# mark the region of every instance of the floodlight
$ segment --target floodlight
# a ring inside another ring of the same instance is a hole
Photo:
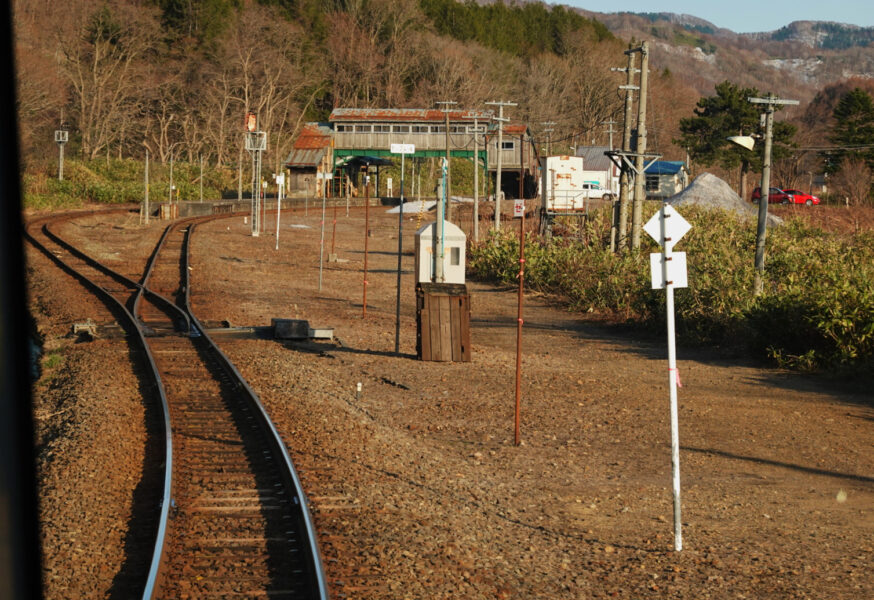
[[[748,150],[753,150],[755,142],[755,139],[751,136],[731,136],[725,139],[739,145],[743,147]]]

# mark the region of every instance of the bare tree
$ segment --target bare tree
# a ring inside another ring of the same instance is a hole
[[[845,157],[841,163],[841,169],[831,178],[832,194],[843,200],[847,206],[870,204],[872,188],[874,184],[874,173],[864,160],[849,157]]]
[[[60,70],[69,85],[73,107],[71,111],[81,133],[82,153],[91,159],[122,135],[121,126],[131,121],[124,116],[136,110],[135,99],[140,92],[137,82],[139,76],[137,60],[150,48],[156,29],[156,23],[150,12],[141,8],[118,8],[113,11],[104,6],[79,23],[75,37],[62,37],[58,38]]]

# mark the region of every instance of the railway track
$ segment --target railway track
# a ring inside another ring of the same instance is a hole
[[[152,452],[148,477],[152,484],[152,494],[136,504],[148,514],[136,518],[138,541],[123,578],[138,593],[127,596],[149,598],[214,597],[327,598],[327,588],[315,535],[305,496],[287,451],[258,398],[227,357],[218,349],[189,308],[189,242],[197,223],[205,218],[178,221],[168,226],[154,250],[141,279],[137,282],[100,264],[60,236],[48,221],[32,224],[28,237],[34,244],[103,299],[126,332],[142,372],[148,372],[144,389],[152,390],[153,419],[164,424],[163,453]],[[155,469],[155,461],[167,468]]]

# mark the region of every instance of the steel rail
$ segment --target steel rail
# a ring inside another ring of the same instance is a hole
[[[190,307],[190,241],[197,223],[190,223],[185,235],[182,254],[184,262],[183,275],[184,295],[186,309],[196,329],[213,350],[230,376],[237,380],[249,401],[255,409],[254,413],[260,417],[260,424],[267,432],[271,446],[282,459],[281,463],[284,468],[281,474],[287,485],[294,494],[294,500],[299,509],[297,516],[303,525],[308,537],[309,558],[308,563],[311,588],[318,591],[318,600],[328,600],[328,588],[315,528],[310,511],[310,506],[299,477],[286,446],[258,396],[232,362],[211,338],[203,327]]]
[[[147,289],[140,283],[110,268],[91,257],[53,232],[47,224],[43,224],[42,229],[45,235],[57,244],[85,262],[94,269],[104,273],[124,285],[136,290],[133,303],[130,311],[135,317],[139,304],[139,299],[144,292],[154,300],[179,317],[185,324],[185,328],[180,330],[187,331],[190,323],[185,312],[172,301],[160,294]],[[158,243],[163,244],[164,237]],[[76,213],[76,217],[81,215]],[[153,252],[154,257],[157,252]]]
[[[169,406],[165,389],[152,353],[137,319],[118,298],[52,252],[24,227],[24,235],[27,240],[63,270],[79,281],[105,303],[110,310],[121,316],[120,324],[135,341],[146,358],[151,379],[159,395],[164,431],[163,491],[161,497],[155,548],[163,548],[167,532],[173,481],[173,452]],[[48,237],[94,267],[108,275],[108,271],[120,275],[94,261],[62,240],[50,231],[45,223],[41,228]],[[144,588],[143,599],[151,599],[153,594],[150,583],[156,580],[160,567],[161,555],[153,553],[153,558]],[[86,213],[79,213],[73,216],[81,216]]]
[[[100,263],[54,233],[48,225],[44,224],[42,230],[45,236],[93,268],[135,291],[132,311],[112,293],[56,255],[26,230],[25,235],[30,242],[64,270],[78,280],[122,317],[119,322],[135,340],[147,359],[149,369],[159,394],[165,433],[165,452],[160,511],[152,556],[142,595],[143,600],[149,600],[158,593],[166,552],[165,546],[169,535],[169,513],[172,503],[174,462],[169,404],[165,388],[144,332],[144,324],[136,316],[143,294],[147,295],[173,315],[191,336],[201,336],[212,349],[222,369],[237,382],[256,415],[275,455],[282,457],[279,476],[288,490],[296,507],[294,517],[308,537],[305,544],[308,586],[320,600],[328,599],[327,584],[309,504],[298,475],[285,445],[257,395],[230,360],[212,340],[191,310],[189,268],[191,236],[198,222],[232,215],[221,215],[195,218],[176,222],[167,227],[151,255],[141,281],[137,282]],[[148,288],[148,282],[169,233],[184,225],[188,226],[184,236],[182,252],[182,282],[185,308]],[[68,218],[74,218],[94,213],[77,213]]]
[[[140,282],[140,287],[134,299],[133,306],[133,313],[137,314],[143,293],[162,299],[170,305],[175,313],[179,315],[184,322],[185,326],[184,330],[190,332],[191,330],[191,324],[189,316],[184,310],[173,302],[161,295],[148,289],[147,285],[160,252],[163,248],[169,234],[176,225],[170,224],[165,229],[149,259]]]

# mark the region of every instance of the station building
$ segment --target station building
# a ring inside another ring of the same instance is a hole
[[[345,195],[347,185],[353,195],[359,193],[359,180],[363,167],[376,174],[376,195],[386,195],[387,190],[379,175],[381,167],[397,163],[401,157],[391,153],[391,144],[414,144],[416,153],[406,156],[407,160],[420,161],[445,157],[447,144],[446,113],[437,109],[383,109],[337,108],[331,114],[327,123],[306,123],[286,161],[290,173],[291,193],[295,195],[318,194],[318,181],[330,180],[334,195]],[[486,177],[489,196],[493,195],[498,161],[498,125],[492,111],[450,110],[448,140],[450,157],[475,161]],[[532,197],[536,194],[540,158],[528,127],[524,124],[506,123],[503,128],[501,144],[502,186],[506,198]]]

